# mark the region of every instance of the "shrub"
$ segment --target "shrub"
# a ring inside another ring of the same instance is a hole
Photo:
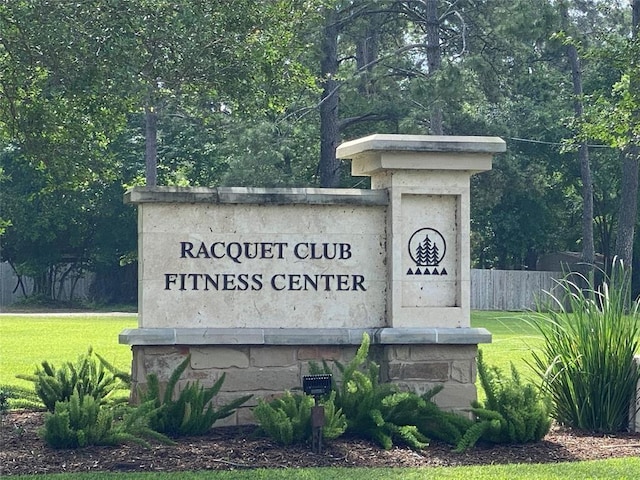
[[[147,376],[147,391],[142,397],[144,402],[149,401],[155,405],[156,409],[151,415],[150,426],[158,432],[174,437],[194,435],[202,435],[208,432],[216,421],[227,417],[248,400],[252,395],[243,396],[217,409],[214,408],[211,402],[214,396],[217,395],[223,384],[225,377],[224,373],[211,388],[203,388],[198,381],[188,384],[180,391],[178,398],[174,400],[174,391],[178,381],[188,365],[191,359],[190,355],[173,371],[163,396],[160,392],[160,385],[157,375],[151,374]]]
[[[384,400],[385,416],[390,423],[397,425],[403,425],[416,426],[418,431],[427,439],[436,439],[454,445],[458,443],[467,429],[471,427],[472,423],[469,419],[453,412],[444,411],[431,399],[445,388],[441,384],[431,389],[421,396],[413,392],[398,392]]]
[[[347,432],[360,437],[373,440],[386,449],[391,449],[395,440],[416,449],[427,447],[430,438],[436,438],[455,444],[471,422],[456,414],[443,411],[431,400],[443,387],[436,387],[422,396],[412,392],[399,392],[394,384],[379,382],[379,366],[368,359],[370,339],[366,332],[354,359],[345,366],[336,360],[335,364],[341,378],[336,388],[335,404],[341,409],[347,420]],[[327,373],[332,371],[325,363],[323,372]],[[313,373],[320,373],[318,366],[312,366]]]
[[[43,405],[41,399],[38,397],[33,389],[29,389],[13,385],[0,385],[0,413],[5,413],[12,409],[20,409],[39,410],[43,409]]]
[[[0,415],[4,415],[9,409],[9,404],[10,392],[4,388],[0,386]]]
[[[472,410],[478,421],[468,429],[457,445],[456,451],[463,451],[475,445],[477,441],[482,440],[492,443],[511,443],[518,444],[540,441],[548,432],[551,424],[550,407],[548,400],[543,396],[538,388],[530,383],[524,384],[516,368],[511,363],[511,377],[504,376],[499,368],[488,366],[484,361],[482,351],[478,352],[478,372],[480,383],[486,394],[486,401],[482,404],[474,401]]]
[[[149,437],[166,442],[171,442],[165,437],[155,432],[148,427],[148,418],[153,405],[146,404],[134,409],[128,408],[123,420],[114,422],[114,413],[115,407],[102,404],[91,395],[82,395],[76,390],[67,401],[57,401],[53,413],[47,412],[41,434],[48,445],[57,449],[71,449],[95,445],[114,445],[131,441],[148,447],[148,442],[144,438]]]
[[[49,412],[53,412],[57,402],[68,401],[76,390],[81,397],[90,396],[101,403],[114,402],[128,400],[123,397],[116,399],[114,394],[119,390],[128,389],[127,379],[120,373],[114,372],[111,366],[97,355],[95,355],[90,347],[87,353],[79,357],[75,364],[71,362],[65,362],[59,369],[45,360],[33,375],[20,375],[16,377],[33,382],[36,394],[41,400]]]
[[[288,445],[307,442],[312,438],[312,422],[311,413],[315,403],[314,398],[308,395],[286,392],[283,396],[268,402],[261,399],[253,411],[254,415],[258,421],[261,429],[274,440],[283,445]],[[323,428],[323,439],[334,439],[343,434],[346,429],[347,423],[342,411],[335,406],[335,392],[332,392],[323,403],[324,408],[325,424]]]
[[[639,349],[640,325],[638,321],[638,301],[634,302],[627,313],[631,284],[629,270],[614,260],[612,276],[604,276],[604,283],[597,289],[593,281],[579,275],[574,283],[569,276],[559,281],[563,297],[550,296],[557,309],[544,315],[535,316],[534,322],[544,338],[541,352],[533,352],[533,366],[541,377],[553,400],[553,415],[559,423],[577,429],[601,432],[614,432],[627,430],[629,422],[629,410],[640,374],[634,360],[634,355]],[[578,281],[584,284],[587,288],[579,288]]]

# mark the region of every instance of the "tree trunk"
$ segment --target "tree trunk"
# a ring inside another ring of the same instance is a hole
[[[622,170],[621,202],[619,212],[615,254],[618,259],[622,261],[625,266],[629,267],[632,265],[633,253],[633,245],[637,212],[638,174],[638,162],[636,157],[632,154],[631,149],[623,153]]]
[[[628,269],[632,266],[635,228],[637,217],[638,183],[638,159],[640,151],[640,140],[634,134],[634,130],[640,122],[640,111],[637,107],[631,114],[631,123],[629,127],[630,135],[629,145],[623,153],[622,171],[621,199],[616,244],[616,255]],[[629,68],[630,80],[630,93],[633,98],[640,99],[640,76],[636,59]],[[633,38],[637,40],[640,21],[640,0],[634,0],[632,5],[633,19]]]
[[[438,14],[438,4],[437,0],[424,0],[426,21],[426,31],[428,72],[429,76],[434,76],[441,66],[441,58],[440,37],[439,33],[440,25]],[[431,107],[430,122],[430,129],[432,134],[437,135],[443,135],[443,117],[441,101],[437,89],[437,81],[433,81],[436,88],[436,93]]]
[[[329,188],[338,186],[340,181],[340,163],[336,158],[336,150],[339,140],[339,124],[338,111],[339,99],[338,90],[339,86],[336,77],[338,69],[338,37],[339,31],[337,14],[335,10],[329,8],[326,12],[324,34],[322,45],[321,72],[323,89],[320,106],[320,129],[321,133],[319,174],[320,178],[320,186]]]
[[[147,106],[145,109],[145,170],[146,186],[157,186],[157,114],[153,107]]]
[[[380,16],[371,16],[363,29],[361,34],[356,40],[355,52],[356,62],[356,66],[359,77],[357,86],[359,93],[363,96],[369,96],[375,93],[374,87],[371,81],[371,73],[378,59],[379,43],[379,32],[382,27],[382,21]]]
[[[578,156],[581,172],[583,205],[582,220],[582,262],[588,265],[594,265],[595,261],[594,230],[594,224],[593,185],[590,167],[590,162],[587,144],[584,143],[579,146]]]
[[[578,156],[581,174],[583,207],[582,218],[582,262],[592,267],[595,262],[594,231],[593,222],[594,217],[593,196],[593,184],[590,166],[590,159],[586,140],[579,145]],[[574,99],[574,116],[578,123],[583,115],[583,105],[582,98],[583,94],[581,64],[576,47],[571,44],[567,46],[567,55],[571,69]],[[563,28],[567,32],[569,25],[568,10],[565,2],[560,2]]]

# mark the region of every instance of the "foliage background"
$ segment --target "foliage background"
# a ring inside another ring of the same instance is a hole
[[[125,188],[151,182],[168,185],[337,186],[367,188],[367,180],[348,177],[348,166],[334,158],[337,143],[372,133],[399,133],[502,136],[508,143],[507,153],[496,157],[493,171],[472,178],[472,258],[476,268],[534,269],[541,253],[582,250],[585,245],[581,228],[584,202],[577,145],[587,142],[593,181],[593,219],[595,249],[606,263],[616,252],[618,220],[638,199],[622,200],[621,167],[637,146],[638,92],[637,39],[632,30],[632,10],[625,1],[572,0],[412,1],[388,0],[310,0],[246,1],[88,0],[83,2],[23,0],[0,2],[0,255],[18,274],[35,278],[32,294],[56,299],[60,280],[91,271],[97,273],[94,300],[101,302],[134,301],[126,266],[135,260],[135,211],[121,201]],[[582,65],[583,95],[575,97],[566,45],[576,46]],[[584,105],[584,117],[573,115],[576,99]]]

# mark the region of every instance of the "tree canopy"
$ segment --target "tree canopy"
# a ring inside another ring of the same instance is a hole
[[[367,186],[364,180],[349,177],[344,164],[335,158],[335,147],[341,142],[371,133],[401,133],[503,136],[509,151],[496,159],[493,171],[474,177],[472,187],[472,259],[477,268],[535,268],[540,254],[566,250],[628,256],[635,240],[639,122],[638,0],[629,3],[592,0],[455,0],[281,0],[266,2],[243,0],[85,0],[20,0],[0,1],[0,256],[20,274],[36,278],[36,293],[55,297],[57,279],[85,271],[112,272],[135,257],[135,220],[132,209],[121,204],[123,189],[138,184],[293,186]]]

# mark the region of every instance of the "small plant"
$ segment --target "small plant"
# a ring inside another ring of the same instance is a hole
[[[323,438],[330,440],[338,438],[344,434],[347,428],[347,420],[341,409],[336,406],[335,399],[336,395],[335,391],[331,391],[330,396],[321,403],[324,407],[324,411],[325,423],[323,427]]]
[[[217,409],[214,408],[211,402],[221,389],[225,378],[225,373],[209,388],[202,387],[199,382],[189,383],[180,391],[178,398],[174,401],[174,391],[178,381],[190,362],[190,355],[172,372],[163,396],[160,392],[160,385],[157,375],[151,374],[147,376],[147,391],[142,397],[145,402],[152,402],[156,408],[150,419],[150,425],[154,430],[172,437],[195,435],[202,435],[208,432],[216,421],[227,417],[248,400],[252,395],[243,396]]]
[[[57,368],[45,360],[33,375],[20,375],[16,377],[34,382],[35,392],[49,412],[53,412],[57,402],[69,401],[74,392],[78,392],[81,397],[90,396],[101,403],[114,402],[123,402],[127,400],[123,397],[116,399],[114,394],[120,390],[128,389],[127,378],[118,372],[114,372],[111,366],[89,348],[87,353],[79,357],[76,363],[68,362]]]
[[[440,385],[431,389],[422,395],[418,395],[413,392],[398,392],[384,400],[385,412],[385,418],[392,424],[404,426],[415,426],[424,439],[437,439],[453,445],[457,444],[467,430],[473,424],[470,420],[456,413],[444,411],[433,402],[433,397],[445,387]],[[405,440],[408,445],[412,443]]]
[[[615,260],[611,276],[604,276],[604,281],[598,289],[593,281],[582,276],[566,277],[558,282],[561,290],[561,298],[549,294],[557,309],[535,317],[534,323],[543,336],[543,346],[541,352],[533,352],[533,366],[542,379],[553,400],[553,415],[559,423],[577,429],[601,432],[615,432],[627,430],[629,423],[629,410],[634,397],[640,373],[633,356],[640,350],[640,326],[637,301],[629,305],[631,282],[630,271]]]
[[[268,402],[261,399],[253,411],[254,415],[258,421],[262,430],[281,445],[289,445],[307,442],[312,436],[312,426],[311,413],[315,403],[313,397],[302,394],[292,394],[286,391],[283,396]],[[323,429],[323,438],[328,439],[334,439],[343,434],[347,427],[347,423],[342,411],[335,406],[335,392],[332,392],[323,403],[325,419],[325,425]]]
[[[347,432],[363,438],[371,439],[386,449],[391,449],[395,440],[416,449],[421,449],[427,446],[430,438],[438,438],[453,444],[459,439],[470,422],[459,415],[442,411],[431,400],[443,387],[436,387],[422,396],[412,392],[399,392],[394,384],[379,382],[379,366],[368,359],[370,340],[369,336],[365,333],[361,344],[354,358],[346,365],[335,362],[342,380],[336,390],[335,403],[343,412],[347,420]],[[320,373],[318,366],[312,365],[312,373]],[[324,363],[324,372],[328,373],[331,369]]]
[[[393,444],[393,438],[395,430],[390,423],[386,422],[383,413],[383,400],[396,392],[392,384],[380,384],[379,379],[379,366],[374,362],[368,361],[370,337],[365,333],[361,344],[357,351],[355,356],[346,366],[336,361],[335,364],[341,376],[341,382],[336,391],[336,403],[342,410],[347,420],[347,431],[363,438],[374,440],[386,449],[390,449]],[[424,442],[418,441],[413,446],[417,448],[422,448]]]
[[[7,413],[9,409],[9,404],[10,392],[6,389],[2,387],[0,387],[0,415],[3,415]]]
[[[0,385],[0,413],[5,413],[10,410],[17,409],[42,410],[43,406],[42,402],[33,389],[28,389],[23,387],[12,385]]]
[[[48,445],[57,449],[71,449],[95,445],[114,445],[131,441],[148,447],[148,443],[143,437],[150,437],[169,444],[170,440],[148,428],[148,420],[153,404],[143,405],[135,409],[129,409],[123,420],[119,422],[114,421],[114,407],[104,405],[90,395],[82,395],[76,390],[67,401],[60,401],[56,403],[53,413],[47,413],[41,434]]]
[[[482,387],[486,395],[486,401],[482,404],[474,402],[472,410],[478,421],[469,428],[457,444],[456,451],[460,452],[472,447],[480,440],[492,443],[506,443],[519,444],[540,441],[548,432],[551,424],[550,405],[548,401],[541,393],[537,387],[530,383],[523,383],[517,369],[511,364],[511,378],[504,376],[499,368],[489,366],[484,362],[483,353],[479,350],[478,357],[478,373]]]

